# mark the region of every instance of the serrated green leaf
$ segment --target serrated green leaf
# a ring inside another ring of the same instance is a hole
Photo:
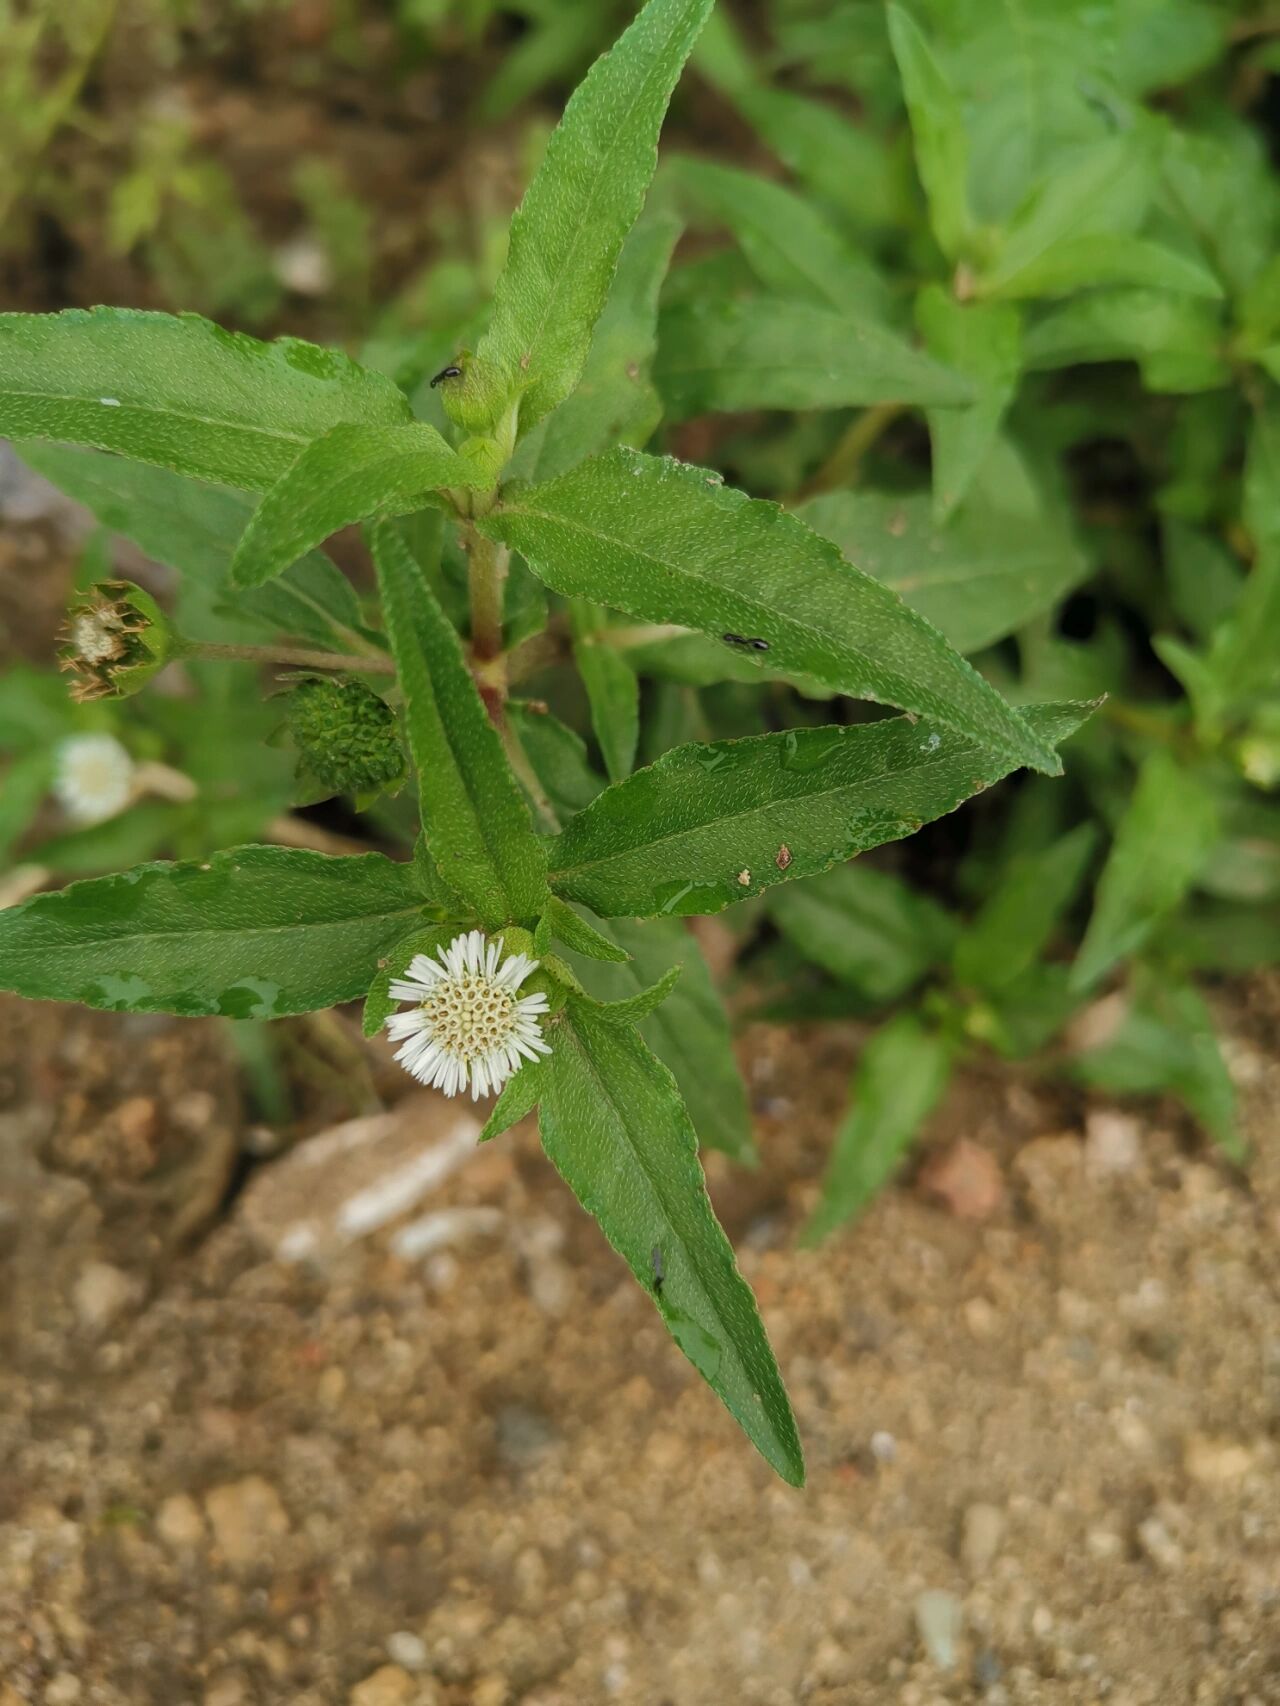
[[[1021,352],[1021,319],[1018,311],[1008,305],[993,303],[960,303],[944,288],[929,284],[916,299],[916,319],[930,352],[968,377],[974,385],[977,400],[962,408],[935,408],[927,411],[932,450],[935,520],[943,523],[965,496],[991,450],[1019,380]]]
[[[527,430],[571,393],[582,371],[595,324],[603,307],[623,242],[639,213],[656,164],[658,134],[674,87],[713,0],[650,0],[612,50],[597,61],[570,100],[540,168],[513,219],[508,260],[495,288],[491,322],[477,353],[501,375],[510,397],[520,396],[520,428]]]
[[[1215,1034],[1211,1016],[1201,996],[1188,985],[1146,982],[1116,1035],[1100,1046],[1076,1057],[1074,1072],[1081,1081],[1114,1094],[1171,1093],[1183,1101],[1233,1161],[1243,1161],[1246,1149],[1236,1124],[1234,1087]]]
[[[4,865],[15,845],[31,825],[52,781],[54,766],[52,754],[47,747],[19,754],[0,774],[0,868]]]
[[[812,875],[872,847],[903,837],[1004,777],[1014,766],[960,736],[900,717],[870,724],[796,730],[676,749],[602,794],[570,821],[549,847],[551,881],[558,894],[588,906],[601,917],[706,914],[784,882]],[[1049,742],[1065,739],[1090,714],[1091,706],[1036,706],[1030,713],[1033,724]]]
[[[933,233],[945,256],[957,261],[969,243],[972,223],[968,197],[969,151],[961,100],[912,15],[896,4],[887,7],[889,34],[911,122],[917,170],[927,199]]]
[[[226,622],[230,562],[237,543],[254,512],[254,500],[233,489],[201,483],[171,472],[93,450],[27,442],[17,448],[25,461],[73,498],[86,505],[105,526],[138,544],[149,556],[177,570],[184,579],[178,593],[178,610],[202,639],[219,639]],[[310,552],[267,586],[235,593],[234,621],[261,631],[309,639],[326,646],[350,646],[362,627],[356,592],[335,564],[320,552]]]
[[[1168,751],[1159,748],[1145,757],[1130,801],[1117,827],[1115,838],[1100,879],[1093,913],[1072,973],[1076,990],[1090,988],[1122,959],[1138,951],[1155,927],[1178,906],[1208,859],[1222,830],[1213,792],[1198,775],[1178,763]]]
[[[1021,299],[1068,296],[1079,290],[1115,286],[1145,287],[1219,301],[1225,295],[1219,281],[1202,261],[1159,242],[1126,232],[1109,232],[1070,237],[1054,242],[1018,268],[1002,269],[997,281],[988,283],[984,295],[993,300],[1011,301]]]
[[[681,226],[672,215],[646,213],[626,239],[606,304],[597,323],[580,381],[571,394],[521,441],[508,469],[509,478],[549,479],[619,442],[642,448],[661,419],[662,405],[650,375],[657,339],[658,297]]]
[[[989,898],[956,943],[954,970],[960,982],[984,991],[1003,990],[1031,967],[1051,938],[1061,918],[1079,890],[1097,842],[1096,826],[1084,822],[1045,848],[1016,857],[1005,869],[996,873]]]
[[[495,731],[486,714],[457,637],[402,539],[388,522],[380,522],[369,530],[388,634],[397,665],[398,684],[404,698],[406,728],[418,778],[419,796],[431,851],[447,884],[472,906],[486,928],[537,917],[546,905],[545,857]]]
[[[412,867],[375,854],[339,858],[296,849],[251,845],[214,854],[205,862],[144,865],[122,874],[83,881],[0,912],[0,986],[29,998],[71,1001],[115,1011],[272,1018],[330,1006],[366,993],[380,957],[407,930],[422,904]]]
[[[961,405],[972,401],[975,393],[968,379],[915,348],[894,330],[851,308],[837,311],[810,301],[760,295],[727,299],[705,297],[663,308],[654,376],[671,416],[680,420],[703,412],[757,409],[806,409],[880,404]]]
[[[596,960],[615,963],[626,963],[631,957],[626,950],[598,930],[554,894],[550,898],[544,918],[549,932],[571,952]],[[544,952],[546,945],[539,949],[535,943],[536,952]]]
[[[735,635],[745,656],[764,654],[750,643],[763,640],[771,669],[810,676],[836,691],[872,698],[931,716],[1010,756],[1056,774],[1060,763],[1022,718],[925,623],[879,583],[844,561],[837,549],[777,507],[723,487],[718,478],[698,468],[621,449],[591,461],[556,481],[522,490],[478,524],[485,533],[514,547],[554,591],[595,600],[647,620],[679,623],[716,636]]]
[[[513,701],[508,704],[507,714],[515,729],[554,810],[561,816],[570,816],[594,799],[605,784],[604,778],[592,769],[584,742],[577,734],[544,709],[533,709],[525,702]]]
[[[1017,280],[1045,264],[1044,257],[1056,246],[1098,236],[1132,234],[1146,215],[1154,185],[1154,161],[1145,130],[1137,129],[1084,146],[1068,154],[1055,171],[1045,174],[1007,225],[993,261],[981,272],[977,286],[984,296],[1017,292]]]
[[[761,284],[779,299],[807,299],[842,313],[852,311],[869,320],[884,320],[890,303],[886,281],[813,203],[780,184],[721,163],[686,156],[673,163],[674,182],[706,217],[730,230]]]
[[[480,1144],[493,1140],[527,1117],[536,1108],[544,1093],[547,1075],[548,1057],[540,1056],[536,1060],[524,1062],[504,1086],[477,1140]]]
[[[728,90],[728,95],[767,146],[819,200],[859,226],[872,229],[899,228],[909,224],[915,196],[907,157],[880,136],[814,97],[778,87],[745,86]]]
[[[343,355],[291,338],[267,344],[196,317],[100,307],[51,315],[0,314],[0,431],[12,436],[49,439],[111,451],[179,473],[251,491],[265,491],[285,472],[303,448],[341,421],[390,426],[412,418],[407,399],[387,378],[360,368]]]
[[[839,865],[804,882],[789,884],[769,891],[768,911],[783,933],[814,963],[876,1004],[888,1003],[903,995],[948,955],[956,931],[954,920],[935,901],[892,874],[855,862]]]
[[[626,965],[609,965],[572,954],[573,965],[587,991],[599,1000],[622,1000],[662,977],[671,966],[679,965],[683,972],[669,998],[640,1025],[642,1037],[674,1075],[703,1146],[724,1151],[743,1164],[754,1164],[756,1156],[746,1093],[734,1054],[730,1022],[696,938],[676,919],[659,919],[643,922],[617,918],[601,928],[631,957]]]
[[[612,1002],[593,1004],[592,1011],[602,1022],[622,1026],[638,1026],[659,1008],[677,985],[683,967],[678,964],[669,967],[655,983],[635,995]]]
[[[603,612],[585,600],[572,600],[570,616],[574,634],[573,655],[590,705],[592,725],[610,780],[619,782],[632,772],[639,735],[639,682],[626,657],[617,649],[595,639],[606,625]]]
[[[1000,513],[974,501],[942,528],[936,524],[930,499],[923,494],[897,496],[871,491],[842,491],[823,495],[800,506],[797,512],[809,526],[838,545],[844,554],[897,593],[962,653],[976,652],[996,642],[1052,606],[1088,573],[1088,564],[1080,550],[1044,514],[1030,518]]]
[[[479,470],[455,452],[432,426],[417,422],[394,426],[340,423],[309,445],[264,496],[237,546],[230,573],[234,586],[255,587],[277,576],[340,529],[380,514],[395,514],[425,506],[441,488],[471,488],[483,483]]]
[[[804,1483],[803,1457],[788,1399],[749,1288],[741,1278],[730,1246],[713,1213],[698,1162],[696,1137],[674,1080],[632,1028],[607,1024],[582,1002],[570,1002],[565,1020],[553,1029],[540,1114],[542,1141],[548,1156],[654,1302],[673,1338],[770,1465],[793,1486]]]
[[[814,1245],[861,1211],[888,1181],[945,1090],[951,1071],[951,1051],[942,1038],[928,1029],[916,1015],[907,1011],[894,1017],[873,1036],[863,1050],[851,1083],[851,1105],[837,1132],[818,1208],[804,1230],[803,1242]]]
[[[1120,287],[1088,292],[1042,315],[1024,334],[1023,355],[1027,368],[1056,369],[1083,363],[1128,360],[1137,361],[1147,388],[1160,392],[1197,392],[1227,383],[1231,370],[1222,353],[1223,331],[1220,312],[1205,300],[1163,291]]]

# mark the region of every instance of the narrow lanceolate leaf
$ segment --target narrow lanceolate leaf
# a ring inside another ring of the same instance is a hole
[[[893,593],[845,561],[837,548],[776,506],[723,487],[717,475],[674,461],[620,449],[586,463],[558,480],[519,491],[480,524],[485,532],[519,550],[536,573],[556,591],[597,601],[646,620],[699,628],[779,672],[809,675],[833,690],[926,714],[1016,761],[1057,773],[1060,761],[1020,714]]]
[[[1016,858],[996,874],[990,896],[957,943],[953,961],[956,977],[963,983],[987,992],[1003,991],[1032,966],[1052,937],[1062,916],[1080,889],[1097,841],[1096,827],[1084,822],[1048,846]]]
[[[412,419],[408,400],[388,378],[362,369],[343,355],[292,338],[268,343],[224,330],[197,316],[103,308],[50,315],[0,314],[0,433],[15,437],[46,438],[110,451],[196,477],[253,491],[264,491],[285,473],[303,448],[337,423],[398,424]]]
[[[1212,1017],[1201,995],[1191,985],[1164,981],[1142,986],[1115,1034],[1100,1046],[1077,1056],[1074,1071],[1082,1081],[1113,1094],[1172,1094],[1181,1099],[1232,1160],[1244,1161],[1247,1148],[1236,1122],[1235,1087],[1214,1030]]]
[[[890,1020],[867,1044],[852,1079],[850,1107],[837,1133],[820,1203],[804,1232],[804,1242],[815,1244],[859,1212],[887,1182],[945,1090],[950,1072],[951,1056],[947,1044],[908,1011]]]
[[[495,289],[492,319],[477,354],[498,370],[510,396],[520,395],[520,427],[527,430],[571,393],[581,373],[595,324],[603,307],[622,244],[639,213],[656,165],[658,135],[674,85],[711,7],[713,0],[651,0],[610,52],[597,61],[570,100],[540,168],[513,219],[508,260]]]
[[[652,1055],[634,1029],[603,1021],[586,1002],[571,1001],[564,1020],[553,1028],[540,1113],[541,1139],[550,1159],[653,1300],[674,1339],[771,1466],[793,1486],[804,1483],[803,1457],[790,1405],[751,1292],[738,1272],[731,1247],[712,1211],[698,1161],[694,1131],[671,1074]]]
[[[117,1011],[272,1018],[323,1008],[365,994],[382,955],[410,928],[422,905],[413,868],[375,853],[354,857],[333,857],[296,849],[250,846],[213,854],[209,861],[144,865],[118,875],[87,880],[0,912],[0,987],[34,999],[57,999]]]
[[[341,528],[380,514],[397,514],[424,506],[439,489],[472,487],[481,481],[479,474],[430,425],[416,422],[393,426],[341,423],[310,444],[264,497],[238,545],[231,567],[231,579],[237,586],[252,587],[272,579]]]
[[[633,229],[622,250],[606,304],[597,324],[579,383],[570,396],[523,438],[508,468],[509,478],[549,479],[619,442],[642,448],[662,418],[662,404],[650,374],[657,339],[658,297],[682,225],[670,214],[647,212]]]
[[[622,783],[607,789],[567,824],[549,848],[551,883],[561,896],[588,905],[601,917],[708,914],[785,881],[814,874],[867,849],[908,835],[1008,774],[1016,766],[973,742],[921,721],[890,719],[871,724],[805,729],[675,749]],[[1033,707],[1032,725],[1049,744],[1066,738],[1091,713],[1090,705]]]
[[[852,306],[840,312],[807,300],[758,296],[724,300],[701,300],[673,305],[661,315],[655,380],[671,414],[681,419],[707,411],[738,411],[757,408],[806,409],[889,403],[954,406],[972,401],[976,392],[963,376],[915,348],[900,335]]]
[[[557,897],[551,896],[544,916],[548,932],[569,949],[590,959],[625,965],[630,957],[627,951],[597,929],[571,907]],[[535,945],[535,953],[545,951]]]
[[[871,1001],[883,1004],[900,998],[949,953],[955,934],[955,923],[939,904],[895,875],[856,861],[838,866],[808,881],[779,887],[769,895],[769,913],[781,930],[810,960]]]
[[[684,156],[674,166],[675,181],[708,220],[727,227],[763,286],[784,299],[806,298],[842,313],[854,312],[871,321],[884,318],[890,301],[886,281],[811,201],[780,184],[731,166]]]
[[[663,977],[672,966],[681,966],[681,976],[668,998],[640,1023],[640,1034],[673,1074],[691,1116],[701,1146],[726,1152],[743,1164],[754,1164],[756,1157],[747,1095],[735,1057],[729,1018],[713,982],[707,962],[693,934],[676,919],[616,920],[601,928],[631,956],[626,964],[606,965],[578,954],[570,955],[574,970],[589,993],[601,1001],[625,1000]]]
[[[639,685],[636,674],[620,651],[600,642],[597,637],[605,627],[604,613],[587,601],[575,600],[570,610],[574,636],[574,660],[587,695],[593,728],[610,780],[618,781],[628,776],[633,768],[639,734]]]
[[[958,260],[969,239],[971,224],[968,193],[969,152],[960,99],[915,20],[898,5],[889,5],[888,16],[889,33],[911,121],[917,170],[928,202],[930,221],[938,245],[950,260]]]
[[[254,511],[254,500],[241,491],[212,485],[100,451],[26,441],[18,448],[25,461],[70,496],[85,504],[105,526],[137,543],[150,557],[176,570],[183,580],[178,590],[179,621],[204,639],[234,638],[236,628],[286,634],[331,648],[357,645],[362,616],[355,590],[335,564],[321,552],[310,552],[270,584],[234,594],[234,628],[228,635],[222,632],[228,609],[230,563],[237,543]]]
[[[1052,244],[1019,266],[1003,268],[983,293],[993,299],[1009,300],[1066,296],[1083,289],[1117,286],[1147,287],[1212,300],[1222,299],[1224,292],[1219,281],[1202,261],[1158,242],[1128,233],[1104,233],[1065,238]]]
[[[947,289],[931,283],[917,297],[916,318],[931,353],[966,375],[973,384],[977,400],[962,408],[938,408],[928,411],[933,467],[934,508],[937,521],[945,521],[967,493],[995,441],[1002,419],[1016,391],[1020,371],[1021,327],[1019,309],[1003,303],[959,303]]]
[[[1202,778],[1179,764],[1167,750],[1152,751],[1143,763],[1134,792],[1121,821],[1099,883],[1093,912],[1071,978],[1075,989],[1089,988],[1125,957],[1139,950],[1157,924],[1176,909],[1206,864],[1223,830],[1213,793]]]
[[[544,853],[462,653],[459,641],[403,540],[390,523],[382,522],[370,530],[385,618],[405,705],[406,728],[417,774],[423,818],[432,853],[446,882],[475,909],[481,923],[492,928],[513,920],[532,920],[544,909],[547,896]]]
[[[976,502],[940,527],[935,506],[925,495],[849,490],[826,493],[801,505],[797,512],[806,524],[838,546],[845,555],[899,595],[962,653],[975,652],[1010,634],[1051,606],[1088,573],[1089,562],[1073,540],[1046,514],[1006,514]]]

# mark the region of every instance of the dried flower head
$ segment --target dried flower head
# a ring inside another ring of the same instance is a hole
[[[72,674],[71,696],[78,701],[127,696],[141,689],[174,654],[173,633],[155,600],[143,589],[126,581],[108,581],[95,584],[68,612],[60,650],[61,667]]]
[[[391,1015],[386,1022],[389,1037],[402,1044],[395,1056],[415,1078],[452,1096],[470,1086],[473,1101],[483,1094],[496,1094],[523,1062],[551,1052],[541,1033],[541,1016],[547,1012],[547,995],[539,993],[521,997],[516,992],[540,963],[519,953],[505,957],[503,939],[488,940],[479,930],[459,935],[433,959],[421,953],[413,958],[404,977],[389,984],[391,999],[412,1004],[408,1010]]]

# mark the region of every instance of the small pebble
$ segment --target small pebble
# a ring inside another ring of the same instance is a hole
[[[888,1465],[895,1462],[897,1455],[897,1441],[893,1434],[885,1430],[877,1430],[872,1435],[870,1441],[870,1450],[878,1463]]]
[[[962,1560],[972,1576],[981,1576],[986,1572],[998,1551],[1005,1524],[1004,1513],[992,1504],[976,1503],[966,1510],[963,1517],[960,1551]]]
[[[940,1669],[952,1669],[956,1661],[956,1650],[962,1622],[961,1602],[956,1595],[945,1590],[929,1589],[918,1595],[913,1609],[920,1638],[931,1661]]]
[[[205,1538],[206,1530],[203,1515],[194,1500],[188,1494],[176,1494],[163,1501],[156,1515],[155,1526],[157,1535],[171,1550],[182,1551],[196,1547]]]
[[[415,1672],[426,1668],[428,1660],[428,1650],[424,1640],[410,1631],[400,1630],[390,1635],[386,1642],[386,1651],[390,1661],[408,1671]]]
[[[414,1696],[415,1685],[412,1677],[401,1666],[389,1664],[381,1667],[353,1688],[348,1697],[349,1706],[407,1706]]]
[[[1172,1572],[1182,1567],[1184,1555],[1182,1549],[1159,1517],[1151,1516],[1139,1524],[1137,1532],[1138,1543],[1144,1553],[1161,1569]]]

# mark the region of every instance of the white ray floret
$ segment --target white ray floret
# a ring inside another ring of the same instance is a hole
[[[130,803],[134,793],[135,766],[127,750],[111,734],[98,733],[73,736],[63,741],[57,749],[54,791],[64,811],[73,821],[84,824],[98,823],[116,815]]]
[[[551,1052],[541,1033],[541,1016],[547,1012],[547,997],[542,992],[522,997],[516,992],[541,962],[520,953],[505,956],[503,939],[488,940],[479,929],[458,935],[434,958],[415,954],[404,976],[389,983],[390,999],[411,1005],[386,1019],[390,1039],[401,1044],[395,1057],[416,1079],[453,1097],[470,1086],[472,1099],[497,1093],[523,1062]]]

